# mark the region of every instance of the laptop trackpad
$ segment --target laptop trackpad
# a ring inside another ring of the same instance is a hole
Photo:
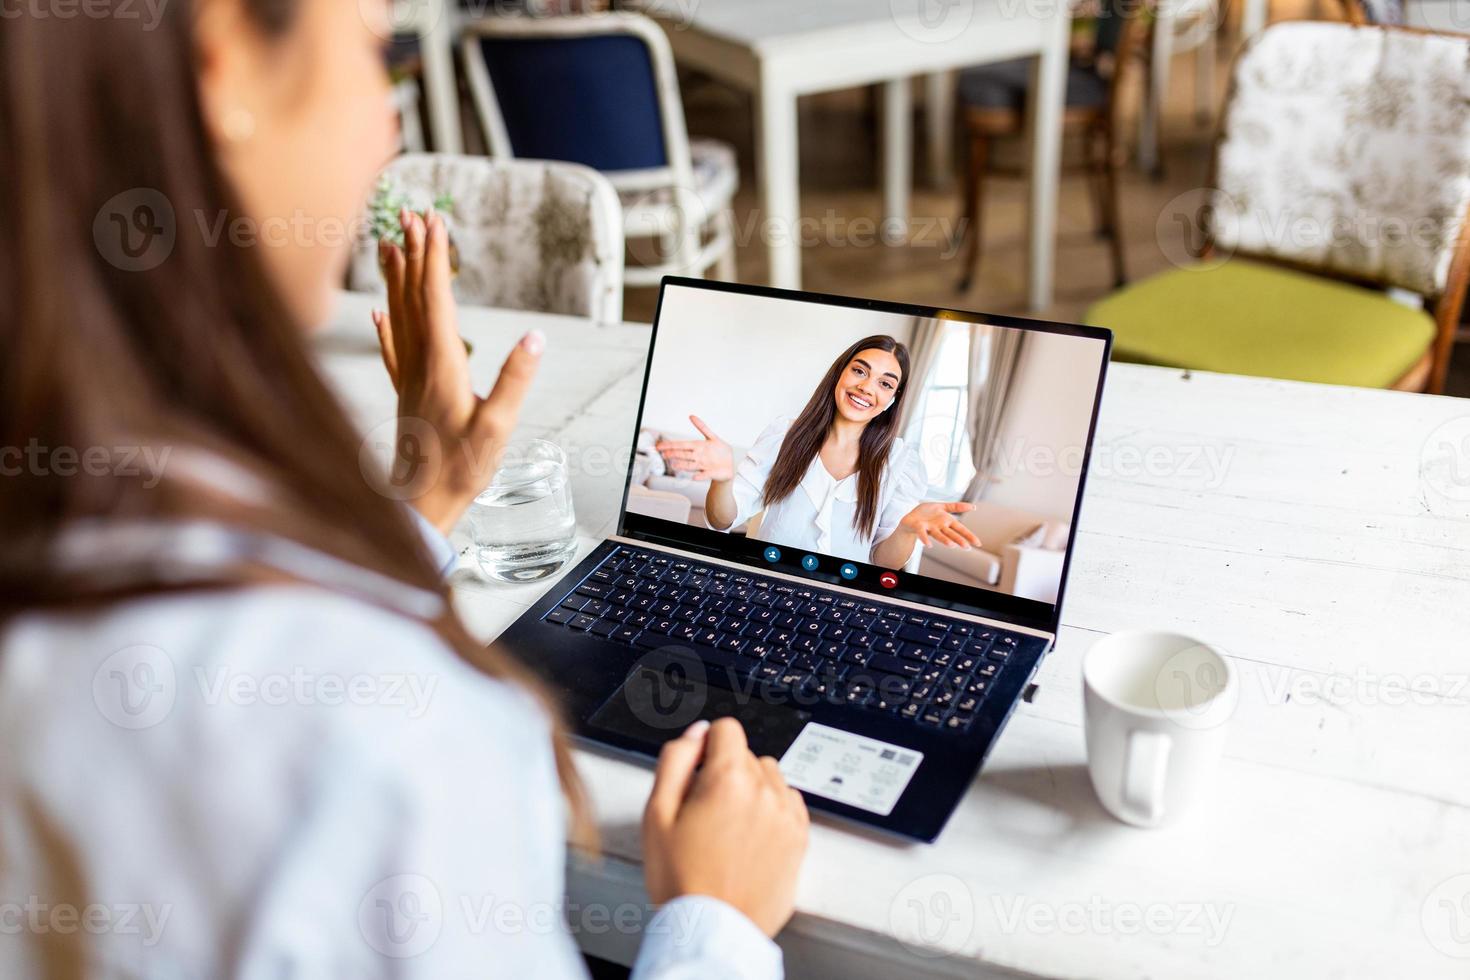
[[[757,755],[771,755],[779,759],[808,721],[810,714],[792,706],[765,702],[748,681],[739,691],[709,682],[707,668],[700,662],[689,657],[658,655],[640,660],[630,671],[621,686],[588,718],[588,725],[656,746],[679,735],[696,720],[732,716],[742,722],[750,748]]]

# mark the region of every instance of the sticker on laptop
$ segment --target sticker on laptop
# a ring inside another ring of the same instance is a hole
[[[780,759],[780,767],[789,785],[816,795],[885,816],[890,814],[923,759],[923,753],[810,721]]]

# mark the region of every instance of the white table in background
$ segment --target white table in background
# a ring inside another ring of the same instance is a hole
[[[677,60],[754,94],[762,220],[759,232],[766,237],[772,285],[801,288],[797,98],[804,95],[883,82],[885,228],[903,238],[908,220],[912,140],[910,114],[911,78],[929,75],[931,157],[947,160],[953,104],[942,73],[967,66],[1032,56],[1038,59],[1032,82],[1034,116],[1031,130],[1028,299],[1031,309],[1042,310],[1051,304],[1069,14],[1066,0],[830,0],[819,3],[788,0],[648,0],[642,6],[664,24]]]
[[[1036,702],[1019,706],[981,775],[936,844],[904,846],[815,821],[795,918],[780,937],[790,977],[1219,977],[1365,977],[1464,978],[1470,963],[1470,925],[1470,440],[1470,404],[1460,400],[1115,365],[1108,385],[1058,645],[1041,666]],[[1175,828],[1140,832],[1109,819],[1094,800],[1084,768],[1079,661],[1090,642],[1111,630],[1167,625],[1209,641],[1231,657],[1243,683],[1214,800]],[[514,312],[464,309],[461,327],[476,346],[471,368],[482,391],[519,335],[535,325],[549,338],[543,368],[522,415],[522,435],[548,437],[569,450],[583,551],[614,529],[646,352],[647,328]],[[586,750],[577,754],[604,834],[605,861],[573,871],[568,895],[575,908],[641,902],[638,825],[651,771]],[[351,296],[318,344],[327,374],[364,430],[394,418],[394,402],[367,319],[368,297]],[[472,629],[489,641],[550,587],[490,585],[467,567],[454,574],[457,601]],[[638,938],[613,929],[578,935],[587,950],[628,963]],[[895,925],[919,913],[938,949],[895,937]]]

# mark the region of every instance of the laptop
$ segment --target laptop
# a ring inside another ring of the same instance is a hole
[[[773,756],[813,811],[901,837],[931,843],[953,813],[1055,640],[1111,343],[1106,329],[669,276],[662,281],[617,532],[599,545],[504,634],[502,646],[558,692],[579,741],[647,761],[698,718],[737,717],[755,754]]]

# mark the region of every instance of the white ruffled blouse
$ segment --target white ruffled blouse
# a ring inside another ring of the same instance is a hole
[[[813,458],[797,490],[772,506],[766,506],[762,491],[793,419],[785,416],[769,424],[737,466],[732,488],[738,512],[731,529],[740,527],[764,509],[759,528],[750,533],[752,538],[781,546],[862,562],[870,562],[873,548],[892,534],[904,516],[926,498],[928,476],[918,452],[901,437],[894,438],[880,484],[877,517],[872,535],[862,535],[856,527],[858,474],[837,481],[827,470],[819,456]]]

